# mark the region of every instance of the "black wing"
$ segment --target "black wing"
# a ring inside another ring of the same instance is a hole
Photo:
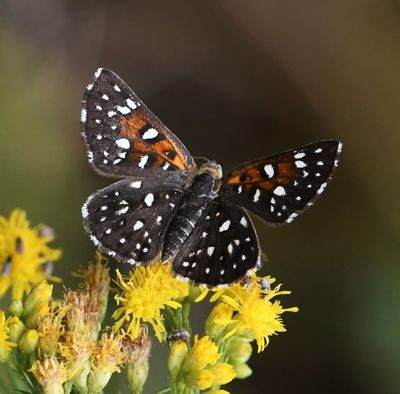
[[[243,277],[249,270],[254,269],[259,261],[259,248],[257,236],[251,220],[245,210],[218,197],[210,206],[206,216],[182,247],[172,264],[172,271],[195,282],[212,286],[230,283]]]
[[[133,177],[140,179],[152,178],[179,186],[184,185],[188,177],[192,177],[196,171],[195,162],[185,147],[179,140],[142,102],[133,92],[124,81],[111,71],[101,68],[96,71],[93,81],[88,86],[84,95],[81,114],[82,135],[87,148],[88,159],[92,167],[102,175],[117,177]]]
[[[165,232],[180,203],[182,191],[148,181],[126,179],[115,183],[110,186],[96,192],[89,198],[82,208],[85,227],[95,245],[101,250],[120,261],[132,263],[148,263],[154,261],[159,255]]]
[[[246,208],[272,224],[283,224],[292,222],[297,216],[314,202],[324,190],[331,177],[333,171],[338,164],[338,157],[342,149],[342,143],[332,140],[328,140],[310,144],[293,150],[277,154],[268,158],[259,159],[245,164],[232,170],[224,177],[220,193],[231,201]]]

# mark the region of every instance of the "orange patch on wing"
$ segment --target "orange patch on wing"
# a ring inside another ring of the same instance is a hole
[[[122,118],[120,121],[121,126],[122,124],[122,128],[120,132],[120,135],[131,139],[138,138],[140,138],[139,131],[141,129],[145,126],[147,122],[136,114],[132,114],[129,118]]]
[[[179,168],[186,171],[187,167],[186,162],[185,162],[183,154],[170,140],[163,140],[156,142],[153,146],[154,150],[168,162],[173,164]],[[174,151],[176,154],[174,158],[173,159],[168,157],[166,153],[170,151]]]

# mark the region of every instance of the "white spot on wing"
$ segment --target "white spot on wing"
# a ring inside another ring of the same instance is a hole
[[[144,200],[145,204],[149,207],[152,206],[152,205],[154,201],[154,195],[152,193],[148,193],[150,194],[147,194]]]
[[[314,153],[321,153],[322,152],[322,148],[319,148],[315,149]]]
[[[129,185],[133,188],[135,188],[139,189],[141,187],[142,183],[142,181],[135,181],[133,182]]]
[[[117,146],[123,149],[128,149],[130,147],[130,143],[128,139],[124,138],[123,138],[116,140],[115,143]]]
[[[120,209],[117,211],[116,212],[117,215],[121,215],[126,213],[129,209],[129,206],[124,206],[124,207]]]
[[[306,153],[302,152],[298,152],[300,153],[296,153],[294,156],[295,159],[300,159],[306,156]]]
[[[274,189],[273,193],[278,196],[282,196],[286,195],[286,191],[285,191],[284,187],[280,186],[278,186]]]
[[[82,108],[81,113],[81,122],[85,123],[87,119],[87,112],[85,108]]]
[[[268,177],[271,178],[274,176],[274,169],[272,165],[270,164],[264,166],[264,170]]]
[[[94,73],[96,79],[99,78],[99,77],[101,74],[103,70],[103,68],[98,68],[95,73],[95,75]]]
[[[245,217],[243,216],[240,221],[240,224],[245,227],[249,226],[248,225],[248,223]]]
[[[144,223],[142,221],[138,220],[137,220],[133,227],[134,230],[136,231],[143,227]]]
[[[103,100],[108,101],[109,100],[109,96],[105,94],[103,94],[102,97]]]
[[[295,161],[295,166],[298,168],[303,168],[307,166],[307,165],[304,161],[298,160]]]
[[[132,100],[129,98],[125,100],[127,101],[126,102],[128,106],[132,109],[136,109],[137,107],[136,103]]]
[[[142,138],[145,140],[148,139],[153,139],[157,137],[158,135],[158,131],[156,129],[152,128],[150,128],[144,133]]]
[[[125,106],[118,106],[116,107],[119,112],[124,115],[126,115],[131,112],[131,109],[129,107]]]
[[[112,117],[117,114],[116,113],[115,111],[114,111],[108,111],[108,117]]]
[[[139,167],[143,169],[145,166],[148,160],[148,155],[144,155],[146,156],[143,156],[140,160],[138,164]]]
[[[121,92],[121,90],[118,85],[115,84],[114,86],[114,90],[118,92]]]
[[[227,231],[229,229],[231,222],[230,220],[227,220],[220,226],[219,231],[220,232]]]
[[[256,190],[253,200],[254,202],[258,202],[259,200],[260,195],[261,193],[259,189],[256,189]]]
[[[207,252],[208,256],[209,256],[211,257],[215,249],[215,247],[213,246],[211,246],[207,248]]]
[[[317,194],[321,194],[323,192],[327,185],[326,181],[325,183],[321,184],[320,188],[317,190]]]

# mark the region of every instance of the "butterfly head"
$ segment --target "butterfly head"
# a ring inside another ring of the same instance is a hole
[[[222,171],[222,167],[214,161],[208,161],[200,166],[199,171],[199,173],[209,173],[214,176],[217,180],[221,180],[223,175]]]

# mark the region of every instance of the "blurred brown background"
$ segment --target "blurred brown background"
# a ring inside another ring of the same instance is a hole
[[[288,306],[299,306],[301,312],[284,317],[288,332],[273,338],[265,353],[252,357],[253,377],[230,385],[231,393],[400,393],[399,237],[400,57],[400,5],[393,0],[262,1],[134,1],[0,0],[0,213],[7,215],[16,206],[26,209],[33,224],[44,222],[54,227],[58,235],[56,244],[64,249],[64,257],[54,273],[68,278],[69,272],[92,257],[94,250],[82,228],[80,206],[89,194],[108,183],[89,169],[80,135],[79,116],[82,93],[97,67],[107,67],[123,77],[142,99],[185,144],[193,154],[218,160],[226,170],[245,161],[320,139],[335,138],[345,142],[342,159],[334,180],[318,204],[290,226],[274,229],[257,222],[261,243],[270,260],[263,271],[277,277],[293,294],[282,301]],[[165,386],[158,364],[165,365],[165,351],[157,347],[153,352],[151,377],[145,392],[152,393]],[[127,392],[123,382],[117,379],[107,393]]]

